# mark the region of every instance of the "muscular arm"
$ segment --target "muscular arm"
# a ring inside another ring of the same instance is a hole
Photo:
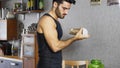
[[[45,18],[44,16],[39,22],[39,24],[37,30],[39,32],[40,32],[44,33],[45,39],[46,39],[48,44],[49,44],[49,47],[53,50],[51,51],[56,52],[63,49],[64,48],[68,46],[73,42],[76,40],[80,40],[82,38],[78,38],[79,35],[77,35],[73,37],[66,40],[60,40],[56,37],[58,36],[56,28],[56,23],[55,25],[54,20],[48,17]],[[82,30],[81,30],[77,33],[81,34],[82,32]],[[81,35],[80,34],[80,36],[81,36]]]

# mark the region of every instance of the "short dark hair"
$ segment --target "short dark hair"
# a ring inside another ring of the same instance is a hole
[[[53,3],[56,2],[59,4],[63,3],[63,1],[70,2],[68,3],[74,4],[77,2],[74,0],[53,0]]]

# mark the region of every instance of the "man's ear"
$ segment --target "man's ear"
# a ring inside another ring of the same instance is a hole
[[[56,9],[58,7],[58,3],[56,2],[54,2],[53,5]]]

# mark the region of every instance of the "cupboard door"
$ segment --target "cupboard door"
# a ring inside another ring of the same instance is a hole
[[[9,19],[7,20],[0,20],[0,40],[10,40],[17,39],[17,21],[14,19]]]
[[[16,19],[8,19],[7,22],[7,40],[10,40],[17,39],[17,23]]]
[[[26,57],[28,58],[24,58],[23,63],[24,66],[22,67],[27,68],[35,68],[35,59],[34,58],[30,58]]]
[[[27,57],[31,57],[34,58],[35,53],[34,49],[35,45],[35,39],[33,38],[35,38],[34,34],[25,34],[27,35],[23,35],[23,49],[24,53],[23,51],[23,56]]]
[[[7,38],[7,21],[5,20],[0,20],[0,40],[6,40]]]

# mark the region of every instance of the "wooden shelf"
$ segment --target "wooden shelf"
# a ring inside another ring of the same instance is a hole
[[[21,14],[32,13],[36,13],[43,12],[45,10],[43,9],[39,10],[34,10],[26,11],[22,11],[12,12],[15,14]]]

